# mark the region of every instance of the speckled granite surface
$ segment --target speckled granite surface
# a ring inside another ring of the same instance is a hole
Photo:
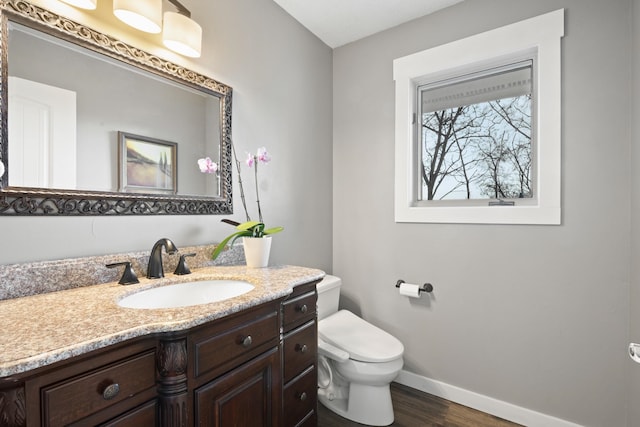
[[[15,298],[117,281],[121,277],[124,267],[110,269],[105,267],[106,264],[127,261],[131,261],[133,270],[138,277],[145,277],[150,251],[109,255],[8,265],[0,265],[0,300]],[[169,274],[173,272],[178,264],[179,254],[188,254],[195,252],[196,256],[185,258],[190,269],[218,265],[238,265],[244,263],[244,252],[240,244],[222,252],[220,256],[213,262],[210,257],[215,245],[204,245],[189,247],[179,247],[179,253],[175,255],[162,254],[165,274]]]
[[[217,266],[194,269],[192,274],[184,276],[175,276],[165,269],[166,278],[150,280],[141,275],[139,284],[125,286],[112,282],[17,298],[0,301],[0,324],[4,325],[0,330],[0,377],[6,377],[62,360],[132,338],[152,333],[184,330],[265,302],[288,295],[296,285],[322,278],[325,274],[321,270],[291,266],[278,266],[254,269],[243,266]],[[130,294],[157,286],[207,279],[232,279],[249,281],[256,288],[243,295],[219,302],[180,308],[152,310],[123,308],[117,305],[117,301]]]

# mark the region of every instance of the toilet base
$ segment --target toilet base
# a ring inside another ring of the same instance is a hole
[[[372,426],[387,426],[393,423],[394,417],[390,389],[389,385],[375,386],[350,383],[349,388],[348,398],[335,398],[331,400],[319,390],[318,399],[323,405],[340,416],[359,423]],[[374,406],[371,402],[375,402]]]

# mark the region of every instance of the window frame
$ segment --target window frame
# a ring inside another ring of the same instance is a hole
[[[396,88],[395,161],[395,222],[438,223],[540,224],[561,224],[561,39],[564,34],[564,8],[555,11],[393,60],[393,71]],[[506,58],[528,55],[535,51],[536,63],[533,74],[534,124],[532,132],[536,137],[532,147],[535,159],[534,186],[537,190],[533,202],[516,202],[514,206],[497,205],[490,206],[488,200],[481,200],[485,204],[425,203],[417,200],[419,154],[416,131],[418,86],[434,76],[460,76],[460,71],[486,64],[488,70],[491,64]]]

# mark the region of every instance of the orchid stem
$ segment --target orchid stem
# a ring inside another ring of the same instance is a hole
[[[256,195],[256,199],[258,210],[259,222],[263,224],[263,221],[260,202],[259,196],[258,181],[258,160],[257,156],[254,156],[254,175],[255,181]]]
[[[235,161],[236,167],[238,174],[238,180],[240,192],[241,199],[245,213],[246,217],[246,221],[251,221],[248,211],[245,198],[242,180],[241,175],[240,162],[237,157],[235,147],[235,146],[232,142],[231,146],[233,151],[233,156]]]

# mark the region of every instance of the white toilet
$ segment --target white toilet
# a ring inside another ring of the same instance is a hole
[[[385,426],[393,423],[394,417],[389,385],[397,376],[403,365],[404,346],[398,339],[346,310],[338,310],[341,282],[341,278],[328,275],[317,285],[318,297],[318,326],[319,344],[318,399],[326,407],[343,417],[359,423],[374,426]]]

